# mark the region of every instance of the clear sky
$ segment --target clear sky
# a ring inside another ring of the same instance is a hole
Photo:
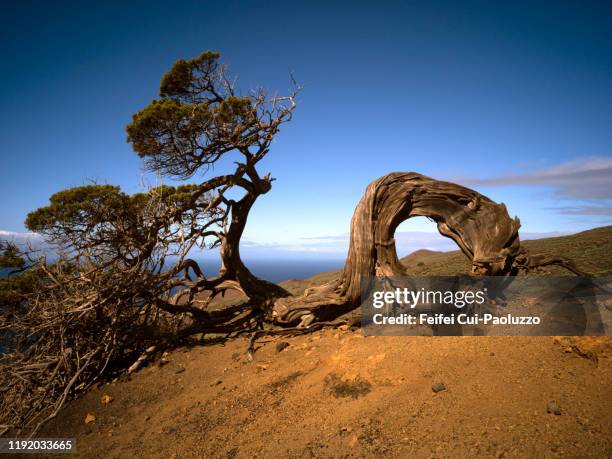
[[[0,230],[23,233],[26,213],[45,204],[51,193],[92,180],[120,185],[127,192],[140,191],[144,177],[139,160],[126,142],[124,129],[132,114],[157,96],[160,77],[179,57],[191,58],[206,49],[219,50],[244,89],[260,85],[282,93],[290,87],[289,70],[304,87],[293,122],[285,126],[260,169],[276,177],[272,191],[258,201],[251,213],[244,244],[269,250],[325,251],[346,235],[354,208],[368,182],[391,171],[413,171],[466,184],[507,205],[511,214],[520,216],[525,233],[572,232],[612,223],[612,2],[489,2],[428,1],[416,2],[265,2],[209,1],[37,2],[3,2],[0,35],[0,135]],[[431,231],[434,227],[418,223],[409,229]]]

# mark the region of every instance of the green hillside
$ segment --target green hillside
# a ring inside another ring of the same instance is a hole
[[[521,244],[533,253],[544,253],[569,258],[576,264],[579,269],[592,275],[601,276],[612,274],[612,226],[606,226],[578,233],[573,235],[525,241]],[[419,250],[401,259],[408,268],[412,275],[451,275],[468,273],[470,269],[470,264],[468,260],[459,250],[451,252],[436,252],[425,250]],[[548,268],[540,270],[540,274],[568,274],[566,270],[556,267]]]

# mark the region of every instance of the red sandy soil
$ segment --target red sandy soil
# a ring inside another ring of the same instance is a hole
[[[309,335],[290,338],[262,339],[253,361],[246,359],[247,340],[242,338],[219,344],[175,350],[167,356],[168,363],[155,362],[133,375],[130,380],[104,385],[68,404],[58,419],[53,420],[39,436],[77,437],[77,457],[95,458],[298,457],[552,457],[600,458],[612,456],[611,338],[491,337],[363,337],[360,331],[326,329]],[[547,413],[550,401],[556,402],[562,414]],[[447,388],[435,394],[431,386],[439,382]],[[283,340],[290,344],[279,353],[276,346]],[[85,425],[84,418],[91,413],[96,421]],[[109,394],[113,401],[105,405],[100,400]]]

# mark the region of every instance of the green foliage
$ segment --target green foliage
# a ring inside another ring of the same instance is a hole
[[[164,185],[159,187],[152,188],[146,195],[148,200],[155,200],[164,203],[169,206],[182,207],[186,205],[190,201],[192,192],[193,192],[199,187],[194,184],[184,184],[176,187]],[[135,195],[131,198],[134,199]]]
[[[206,51],[196,58],[189,60],[181,59],[175,62],[171,70],[166,73],[161,80],[160,91],[160,96],[165,98],[178,97],[188,97],[200,90],[195,85],[198,79],[198,75],[202,75],[210,79],[215,76],[219,69],[219,65],[218,60],[221,54],[211,51]]]
[[[108,185],[88,185],[71,188],[54,194],[50,197],[50,205],[29,213],[24,224],[29,230],[45,234],[58,227],[71,226],[75,229],[79,227],[84,228],[92,227],[101,223],[107,222],[119,214],[124,212],[129,205],[129,197],[120,191],[119,187]]]
[[[254,121],[255,115],[252,103],[248,98],[242,98],[234,96],[230,96],[218,105],[215,116],[218,123],[227,125],[238,126],[249,123]]]
[[[186,212],[190,207],[190,202],[192,198],[192,193],[199,187],[194,184],[185,184],[174,187],[174,186],[163,185],[152,188],[147,193],[137,193],[129,197],[129,207],[133,214],[141,212],[153,203],[161,205],[171,213],[175,210],[183,210]]]
[[[203,166],[214,163],[225,153],[237,149],[245,153],[249,147],[256,145],[264,138],[268,144],[276,132],[280,119],[272,122],[263,119],[257,108],[264,100],[255,96],[239,97],[234,94],[232,86],[224,74],[224,67],[218,63],[219,53],[208,51],[194,59],[177,61],[172,68],[162,79],[160,90],[160,99],[154,100],[146,107],[133,115],[132,121],[126,128],[128,141],[149,169],[165,175],[181,178],[190,177]]]
[[[173,99],[153,100],[145,109],[133,115],[133,121],[127,126],[128,141],[132,143],[134,149],[140,157],[154,156],[163,151],[176,154],[189,154],[197,143],[198,138],[205,129],[211,125],[213,114],[206,103],[198,104],[183,104]]]
[[[76,254],[100,255],[107,258],[118,256],[126,260],[141,256],[148,256],[159,243],[163,243],[164,234],[171,236],[170,226],[178,218],[187,218],[198,213],[190,213],[192,194],[197,185],[165,186],[155,187],[145,193],[138,193],[130,196],[121,191],[119,187],[107,185],[85,185],[61,191],[51,196],[49,205],[38,209],[28,214],[25,224],[29,230],[45,235],[51,242],[76,251]]]
[[[0,253],[0,268],[15,268],[19,269],[25,267],[25,261],[16,245],[9,243],[4,243],[0,240],[0,250],[3,250]]]
[[[43,274],[39,268],[36,267],[6,278],[0,278],[0,309],[6,313],[13,311],[21,305],[25,300],[25,296],[32,293],[42,284]]]
[[[7,269],[9,277],[0,277],[0,314],[7,314],[14,310],[23,303],[25,295],[31,293],[36,289],[40,282],[41,276],[41,270],[37,267],[29,268],[23,255],[16,245],[8,242],[0,241],[0,269]]]
[[[190,198],[197,185],[163,186],[153,188],[146,193],[138,193],[131,196],[123,193],[118,186],[102,185],[86,185],[63,190],[51,196],[49,206],[40,208],[28,214],[25,224],[30,231],[53,235],[55,229],[91,229],[101,224],[115,222],[125,222],[137,216],[141,210],[152,202],[162,203],[169,206],[180,206],[185,204]]]

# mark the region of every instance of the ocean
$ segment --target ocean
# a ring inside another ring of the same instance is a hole
[[[344,263],[344,259],[325,259],[321,260],[315,259],[255,259],[251,260],[244,260],[245,266],[255,275],[263,279],[276,283],[292,279],[304,279],[323,272],[336,271],[342,269]],[[196,259],[205,275],[214,276],[218,271],[219,263],[216,261]]]
[[[245,260],[244,263],[251,272],[257,276],[272,282],[277,283],[291,279],[304,279],[322,272],[334,271],[339,270],[343,267],[344,259],[284,259],[261,259]],[[219,264],[218,260],[204,259],[200,259],[196,258],[196,260],[205,274],[211,276],[218,274]],[[4,277],[8,274],[9,270],[0,268],[0,277]]]

